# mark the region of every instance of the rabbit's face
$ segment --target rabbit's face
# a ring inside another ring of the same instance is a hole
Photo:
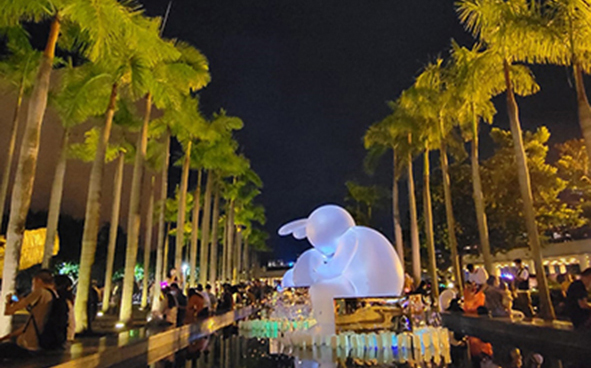
[[[341,207],[333,205],[326,205],[315,210],[309,217],[306,224],[306,236],[311,244],[319,251],[326,256],[332,256],[336,251],[339,238],[350,228],[355,226],[355,222],[349,213]]]

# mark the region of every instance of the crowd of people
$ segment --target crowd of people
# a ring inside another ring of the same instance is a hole
[[[260,305],[265,298],[273,291],[272,287],[257,280],[233,285],[226,283],[220,284],[218,293],[210,284],[204,285],[198,284],[196,288],[186,288],[186,295],[182,278],[178,276],[175,269],[171,269],[169,276],[160,288],[159,305],[152,309],[153,311],[151,320],[158,322],[164,322],[178,326],[195,322],[199,319],[233,310],[237,306]]]
[[[468,264],[462,298],[457,288],[446,289],[441,292],[439,300],[440,309],[446,311],[498,318],[509,318],[513,320],[529,320],[536,316],[532,303],[529,271],[520,259],[516,259],[514,273],[505,277],[489,276],[483,268]],[[560,296],[552,298],[556,305],[560,305],[562,314],[571,321],[575,330],[582,330],[591,329],[591,305],[588,300],[591,289],[591,267],[582,271],[580,275],[576,278],[572,276],[560,278]],[[499,367],[493,363],[493,349],[491,344],[474,337],[457,334],[452,335],[452,346],[459,347],[463,346],[467,347],[476,367]],[[522,358],[518,349],[514,349],[506,356],[510,357],[507,367],[524,367]],[[534,357],[529,359],[531,366],[541,366],[542,356],[536,353]]]
[[[463,312],[496,317],[510,317],[517,320],[530,319],[536,316],[532,303],[532,296],[530,288],[530,272],[520,259],[515,259],[515,273],[505,277],[489,276],[483,268],[476,268],[471,264],[467,266],[467,273],[462,302],[462,308]],[[560,289],[552,297],[553,303],[559,311],[561,316],[566,318],[572,322],[574,329],[591,329],[591,305],[588,298],[591,287],[591,268],[582,271],[577,279],[571,274],[563,275],[556,279]],[[440,303],[442,310],[447,310],[454,299],[458,297],[457,290],[448,289],[441,292]]]
[[[0,338],[0,360],[24,358],[34,356],[43,351],[64,349],[75,337],[76,326],[74,311],[74,284],[71,278],[65,275],[53,275],[50,270],[42,269],[33,274],[30,292],[26,296],[8,295],[5,301],[5,313],[10,316],[23,311],[27,314],[27,320],[21,327]],[[230,311],[237,307],[258,304],[262,302],[274,289],[270,286],[257,280],[233,285],[226,283],[220,285],[218,293],[212,285],[199,285],[195,288],[185,288],[182,280],[173,268],[160,289],[152,287],[152,292],[159,292],[158,306],[152,309],[151,320],[175,326],[194,323],[200,319]],[[92,329],[92,323],[99,310],[102,291],[94,280],[89,293],[87,309],[88,315],[88,329]],[[116,314],[118,309],[117,296],[120,292],[116,286],[111,296],[109,313]]]

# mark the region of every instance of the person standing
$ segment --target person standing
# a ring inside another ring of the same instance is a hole
[[[55,285],[55,289],[58,294],[59,298],[65,299],[68,307],[68,315],[67,338],[67,342],[72,342],[75,337],[75,321],[74,304],[73,283],[71,279],[66,275],[56,275],[54,278]]]
[[[216,295],[212,292],[212,286],[209,284],[207,284],[205,288],[205,290],[208,296],[209,296],[210,304],[210,313],[213,314],[214,314],[217,307],[217,299]]]
[[[573,281],[568,288],[565,305],[565,309],[575,329],[591,329],[591,305],[588,299],[588,294],[591,289],[591,268],[587,268],[582,272],[580,280]]]
[[[204,291],[203,286],[202,284],[198,284],[196,290],[201,296],[203,298],[204,302],[204,307],[207,311],[208,313],[212,310],[211,301],[209,295]]]
[[[514,262],[516,268],[515,279],[515,285],[517,293],[516,298],[514,302],[514,308],[520,311],[528,318],[532,318],[534,315],[532,304],[531,296],[529,288],[529,280],[530,276],[529,271],[523,263],[521,259],[515,259]]]
[[[178,308],[176,325],[178,327],[182,326],[185,318],[187,303],[187,299],[180,288],[178,284],[174,283],[170,285],[170,292],[176,300]]]

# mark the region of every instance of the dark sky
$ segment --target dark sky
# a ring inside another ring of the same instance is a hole
[[[210,62],[212,82],[201,94],[203,111],[208,114],[222,107],[245,120],[245,128],[237,136],[254,168],[266,183],[260,200],[266,207],[268,219],[267,229],[271,234],[270,244],[276,249],[276,256],[290,260],[307,247],[307,242],[279,238],[275,233],[281,224],[295,218],[307,216],[311,210],[324,203],[342,203],[346,193],[344,182],[353,178],[368,183],[372,181],[389,187],[390,164],[385,159],[375,178],[367,178],[362,169],[364,150],[360,139],[368,126],[388,114],[386,101],[395,99],[399,93],[410,85],[419,69],[438,55],[445,54],[452,37],[465,46],[473,42],[456,19],[452,0],[174,0],[164,35],[185,40],[202,50]],[[553,143],[578,136],[574,95],[568,81],[568,70],[556,67],[536,67],[543,90],[538,96],[520,100],[524,129],[546,124],[553,134]],[[164,15],[167,0],[142,0],[149,15]],[[381,213],[381,229],[391,239],[390,209],[387,203]],[[503,106],[504,99],[500,97],[497,102],[499,110],[496,125],[508,128]],[[484,140],[484,154],[490,150],[490,142]]]

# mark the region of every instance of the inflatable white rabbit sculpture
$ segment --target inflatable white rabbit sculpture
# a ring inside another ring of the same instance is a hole
[[[286,272],[283,279],[283,286],[310,286],[310,294],[315,317],[321,333],[334,333],[334,313],[333,298],[338,297],[360,297],[399,296],[403,288],[404,274],[398,257],[389,241],[380,233],[370,228],[356,225],[350,214],[344,209],[335,205],[325,205],[314,210],[308,218],[291,222],[279,228],[279,235],[285,236],[291,234],[297,239],[307,238],[313,247],[301,255],[293,268]]]

